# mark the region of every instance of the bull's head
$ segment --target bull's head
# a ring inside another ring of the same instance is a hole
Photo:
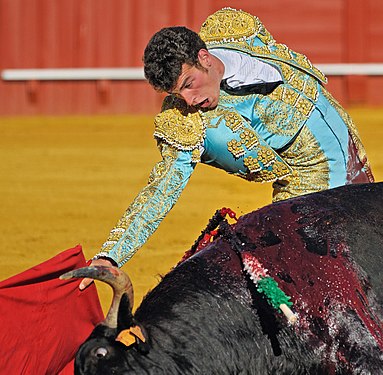
[[[75,367],[75,375],[91,374],[119,373],[129,370],[129,364],[124,360],[127,348],[133,348],[137,351],[146,353],[147,349],[146,339],[143,330],[135,321],[132,314],[133,300],[133,289],[132,284],[128,276],[116,267],[92,266],[78,269],[69,272],[61,276],[60,279],[80,278],[87,277],[105,282],[111,286],[113,290],[113,298],[111,306],[105,320],[98,325],[86,341],[80,348],[76,356]]]

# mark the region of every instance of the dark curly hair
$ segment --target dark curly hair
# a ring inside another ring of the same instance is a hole
[[[156,90],[162,92],[169,92],[174,88],[181,73],[182,67],[184,63],[194,66],[199,66],[198,55],[199,50],[206,49],[206,45],[196,32],[182,26],[164,28],[153,35],[145,49],[143,60],[145,77]]]

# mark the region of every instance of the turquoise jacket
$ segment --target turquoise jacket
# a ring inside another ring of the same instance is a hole
[[[258,18],[245,12],[232,9],[223,9],[210,16],[201,27],[200,35],[209,48],[224,48],[251,55],[276,67],[283,77],[283,83],[268,95],[254,94],[234,96],[222,91],[218,106],[214,110],[198,111],[188,106],[180,99],[170,96],[165,99],[161,113],[155,119],[155,135],[163,159],[156,164],[151,173],[148,183],[137,196],[113,229],[98,255],[111,258],[121,267],[144,244],[176,202],[187,183],[196,165],[200,162],[216,167],[247,180],[256,182],[273,181],[274,201],[331,188],[351,183],[373,181],[366,155],[352,120],[342,108],[323,87],[327,79],[304,55],[294,52],[284,45],[277,44]]]

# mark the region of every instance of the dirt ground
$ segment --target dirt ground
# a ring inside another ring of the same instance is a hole
[[[10,277],[52,257],[60,252],[78,244],[82,245],[86,257],[90,258],[98,251],[114,224],[146,182],[150,171],[159,156],[152,134],[152,116],[113,116],[102,117],[0,118],[0,166],[1,170],[0,191],[0,224],[2,234],[0,240],[0,280]],[[217,208],[229,207],[241,215],[271,202],[271,184],[255,184],[230,176],[219,170],[199,165],[177,204],[147,243],[123,268],[130,276],[134,284],[136,307],[147,292],[157,284],[161,275],[167,273],[193,243]],[[377,181],[383,181],[383,165],[381,141],[383,136],[383,109],[362,109],[349,110],[357,124]],[[104,311],[108,308],[111,294],[109,287],[97,283]]]

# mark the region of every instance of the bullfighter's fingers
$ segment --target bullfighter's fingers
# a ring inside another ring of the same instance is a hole
[[[91,260],[89,264],[87,263],[90,266],[95,266],[99,265],[100,266],[104,266],[111,267],[112,265],[112,264],[109,260],[105,259],[94,259],[96,260]],[[86,289],[93,281],[93,279],[89,278],[84,278],[79,285],[79,289],[82,290]]]
[[[86,289],[94,280],[90,278],[84,278],[79,285],[79,289],[82,290]]]

